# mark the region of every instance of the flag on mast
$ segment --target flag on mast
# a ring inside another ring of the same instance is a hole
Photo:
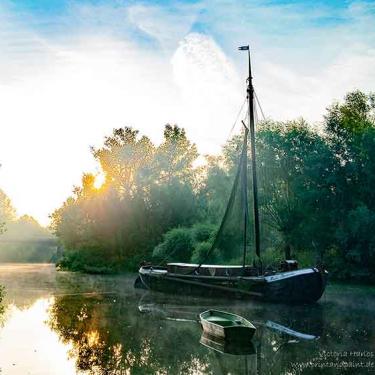
[[[249,50],[249,45],[245,46],[241,46],[237,49],[242,50]]]

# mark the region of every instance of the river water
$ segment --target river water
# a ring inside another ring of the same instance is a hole
[[[4,309],[0,316],[0,375],[53,374],[278,374],[367,374],[375,372],[375,290],[369,287],[329,286],[324,296],[316,305],[291,306],[241,301],[218,300],[185,296],[171,296],[133,289],[135,275],[117,276],[94,276],[55,271],[53,265],[2,264],[0,268],[0,284],[5,285],[7,294],[3,303]],[[201,326],[196,322],[197,314],[210,308],[238,313],[253,322],[257,329],[251,344],[239,347],[227,346],[202,337]]]

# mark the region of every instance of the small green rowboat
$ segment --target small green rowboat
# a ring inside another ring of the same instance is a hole
[[[221,338],[226,340],[235,341],[250,340],[253,336],[256,329],[253,324],[244,318],[238,315],[216,310],[207,310],[199,315],[200,321],[204,332],[208,335]]]

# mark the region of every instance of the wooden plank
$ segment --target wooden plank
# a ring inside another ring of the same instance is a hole
[[[168,276],[163,276],[164,279],[169,280],[175,281],[187,284],[195,285],[204,287],[212,289],[220,290],[233,293],[240,293],[242,294],[260,297],[264,296],[263,295],[263,293],[255,292],[245,291],[241,289],[238,289],[227,287],[215,285],[210,284],[202,283],[195,281],[186,280],[179,278]]]

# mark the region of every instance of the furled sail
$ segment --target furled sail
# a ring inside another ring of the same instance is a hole
[[[247,127],[244,127],[244,134],[241,151],[235,176],[233,184],[227,205],[221,222],[211,247],[199,265],[198,268],[203,264],[208,262],[212,264],[218,262],[222,262],[228,259],[236,259],[241,264],[246,255],[246,249],[249,245],[253,237],[249,218],[248,199],[248,162],[247,158],[248,140],[248,135],[249,131]]]

